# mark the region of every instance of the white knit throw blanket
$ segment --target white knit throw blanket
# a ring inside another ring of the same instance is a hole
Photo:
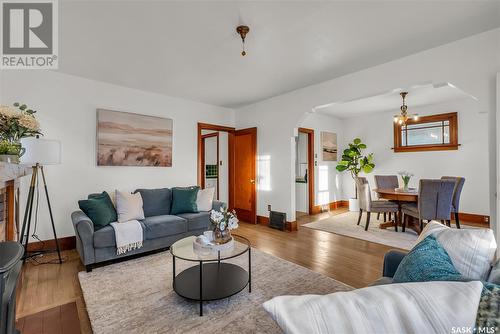
[[[143,231],[140,223],[136,220],[133,220],[122,223],[118,223],[116,222],[111,224],[115,232],[115,236],[117,249],[117,255],[123,254],[129,251],[136,249],[142,248],[143,244]]]

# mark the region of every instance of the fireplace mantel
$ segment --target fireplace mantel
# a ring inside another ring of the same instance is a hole
[[[19,179],[24,176],[28,175],[32,173],[32,169],[30,166],[0,162],[0,241],[11,240],[17,240],[17,232],[19,224]]]
[[[0,162],[0,188],[4,188],[9,181],[12,181],[24,176],[31,174],[32,169],[30,166],[17,164],[13,164],[2,162]]]

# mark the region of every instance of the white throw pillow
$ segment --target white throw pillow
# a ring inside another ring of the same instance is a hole
[[[198,191],[197,196],[197,203],[198,211],[211,211],[212,209],[213,201],[215,190],[216,189],[212,187],[210,188],[202,189]]]
[[[473,280],[486,280],[489,274],[492,263],[493,262],[497,246],[492,229],[480,228],[469,228],[453,229],[435,221],[431,221],[424,229],[417,240],[417,244],[428,236],[433,235],[440,244],[447,252],[451,259],[454,266],[465,278]]]
[[[356,333],[449,333],[452,328],[472,328],[475,324],[482,287],[482,283],[477,281],[469,282],[439,282],[419,282],[376,286],[345,292],[339,292],[322,296],[314,295],[292,296],[284,296],[276,297],[264,303],[263,307],[277,323],[285,333],[291,334]]]
[[[132,220],[139,220],[144,219],[143,202],[142,196],[139,192],[134,194],[128,192],[116,190],[115,194],[116,205],[116,209],[118,217],[118,222],[121,223],[126,222]]]

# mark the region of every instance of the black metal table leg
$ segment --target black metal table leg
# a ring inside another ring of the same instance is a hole
[[[173,269],[173,287],[175,291],[176,275],[176,269],[175,260],[175,256],[171,257],[173,258],[173,263],[172,261],[173,267],[172,265]]]
[[[200,292],[200,301],[199,299],[200,305],[200,316],[203,316],[203,279],[203,265],[202,261],[199,262],[200,270],[200,284],[199,288]]]
[[[249,293],[251,293],[251,248],[249,248],[248,253],[248,258],[249,264],[248,268],[249,282],[248,281],[249,285]]]

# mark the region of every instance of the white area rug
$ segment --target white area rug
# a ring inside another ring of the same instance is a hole
[[[395,232],[394,228],[380,229],[379,225],[384,220],[376,220],[376,214],[372,213],[368,231],[364,230],[366,219],[366,215],[364,212],[360,225],[357,224],[359,213],[355,212],[347,212],[315,222],[302,225],[304,227],[328,232],[368,241],[402,249],[410,250],[419,236],[412,230],[407,228],[404,234],[398,226],[398,232]]]
[[[112,333],[280,333],[280,329],[262,307],[262,303],[276,296],[285,295],[316,294],[327,294],[338,291],[347,291],[353,289],[337,281],[302,267],[256,250],[252,248],[252,293],[246,289],[234,296],[224,300],[205,303],[203,318],[198,315],[199,308],[198,303],[188,301],[176,294],[172,288],[172,256],[166,252],[95,269],[91,273],[79,272],[79,278],[92,328],[95,334]],[[236,262],[246,269],[247,255],[227,262]],[[188,265],[186,261],[176,260],[177,273]]]

